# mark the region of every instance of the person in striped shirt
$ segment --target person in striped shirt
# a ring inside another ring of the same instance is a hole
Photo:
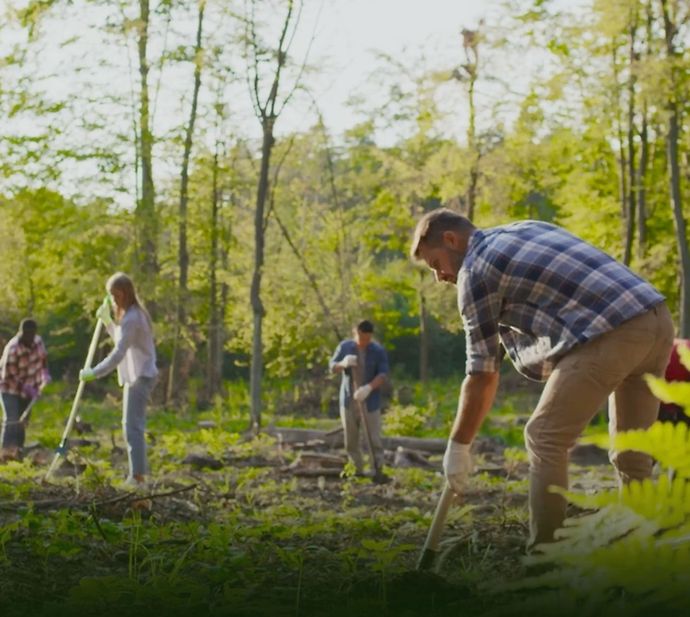
[[[0,359],[0,401],[3,412],[2,434],[1,439],[2,449],[0,456],[3,460],[16,460],[20,458],[25,439],[25,422],[21,418],[25,411],[40,395],[50,380],[47,364],[47,352],[42,339],[37,333],[38,327],[35,320],[27,318],[21,321],[18,332],[7,344]]]
[[[425,214],[416,225],[410,256],[428,265],[439,281],[456,285],[459,310],[466,335],[466,375],[461,388],[458,409],[444,457],[444,473],[454,491],[461,491],[472,468],[470,447],[496,396],[501,360],[506,353],[518,371],[530,379],[546,382],[540,400],[526,425],[524,435],[530,463],[529,480],[530,533],[527,550],[554,539],[554,533],[562,524],[566,510],[565,498],[548,490],[551,485],[567,488],[568,450],[609,396],[609,433],[648,427],[656,420],[659,403],[644,383],[643,374],[663,375],[671,350],[675,328],[663,297],[654,287],[612,257],[561,228],[542,221],[525,221],[481,230],[452,210],[441,208]],[[609,453],[621,483],[648,478],[652,469],[652,458],[636,451]]]

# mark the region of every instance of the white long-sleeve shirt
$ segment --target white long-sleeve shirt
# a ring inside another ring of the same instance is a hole
[[[156,377],[158,373],[156,365],[156,354],[152,330],[146,315],[138,306],[132,305],[126,311],[120,324],[116,325],[112,323],[105,326],[115,342],[115,346],[108,356],[93,369],[96,376],[101,377],[109,373],[117,367],[119,382],[123,384],[132,384],[140,377]]]

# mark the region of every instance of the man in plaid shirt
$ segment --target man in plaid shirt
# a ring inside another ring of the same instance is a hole
[[[23,413],[32,402],[36,399],[50,380],[47,368],[47,353],[41,337],[37,333],[37,323],[32,319],[23,319],[20,325],[19,331],[7,344],[0,359],[0,399],[3,411],[3,420],[1,442],[3,459],[15,459],[20,457],[25,438],[25,422],[20,420]]]
[[[455,284],[467,342],[466,377],[462,385],[456,417],[444,458],[444,471],[450,486],[459,493],[472,469],[470,446],[495,398],[504,349],[520,374],[546,383],[541,398],[525,428],[525,441],[530,463],[529,488],[530,530],[528,548],[553,539],[565,516],[566,500],[548,490],[551,485],[567,488],[568,451],[609,395],[609,433],[649,427],[656,419],[659,404],[642,379],[644,374],[663,375],[672,347],[674,327],[663,296],[649,284],[613,258],[557,226],[531,220],[479,231],[469,220],[446,208],[427,213],[417,224],[410,254],[433,269],[438,281]],[[651,474],[652,458],[639,452],[611,452],[611,459],[622,482],[645,479]]]

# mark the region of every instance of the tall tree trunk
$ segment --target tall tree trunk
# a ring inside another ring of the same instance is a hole
[[[476,203],[476,195],[478,176],[479,161],[480,157],[477,151],[476,139],[475,116],[474,88],[476,76],[472,75],[468,92],[470,114],[469,112],[470,120],[468,131],[468,145],[472,159],[467,197],[467,217],[470,221],[474,219]]]
[[[636,80],[635,76],[636,54],[635,49],[637,26],[637,14],[630,16],[629,37],[629,67],[627,113],[627,145],[628,155],[627,159],[628,169],[628,177],[630,181],[630,189],[627,196],[627,204],[625,222],[625,237],[623,262],[627,265],[631,263],[634,238],[637,198],[636,180],[638,175],[635,166],[635,86]]]
[[[678,55],[674,40],[677,28],[669,12],[667,0],[660,0],[663,17],[665,39],[670,75],[670,90],[667,108],[669,115],[667,137],[667,155],[671,203],[673,211],[680,262],[680,314],[679,335],[684,338],[690,338],[690,254],[688,243],[686,222],[683,215],[683,210],[678,152],[680,136],[678,89],[678,83],[679,77],[676,62]]]
[[[641,142],[640,147],[640,160],[637,172],[637,184],[638,212],[637,221],[638,225],[637,244],[637,254],[639,258],[643,258],[646,253],[647,232],[646,225],[647,214],[646,195],[646,187],[649,159],[648,113],[646,102],[643,107],[642,124],[640,135]]]
[[[218,361],[220,354],[220,329],[217,281],[219,224],[219,199],[218,176],[219,162],[218,145],[217,143],[213,158],[212,179],[212,191],[210,224],[211,236],[211,242],[209,260],[209,310],[208,347],[206,381],[206,399],[211,402],[219,390],[221,376]]]
[[[617,55],[616,42],[612,40],[612,66],[614,81],[615,95],[615,99],[614,103],[616,127],[619,149],[619,171],[620,175],[619,184],[619,195],[621,210],[622,232],[622,242],[625,254],[627,225],[628,195],[627,160],[623,130],[623,121],[621,117],[621,103],[618,66],[617,63]]]
[[[463,46],[467,63],[463,65],[468,86],[469,117],[467,135],[468,148],[471,159],[468,190],[466,194],[467,218],[473,220],[476,207],[476,197],[479,174],[479,166],[481,155],[477,140],[476,129],[475,87],[478,75],[478,47],[480,39],[480,34],[478,30],[471,30],[463,29],[462,33],[463,39]]]
[[[252,351],[250,370],[250,430],[254,435],[260,431],[262,407],[261,393],[263,374],[263,348],[262,329],[265,310],[261,298],[261,284],[263,271],[265,236],[267,218],[265,214],[269,185],[270,160],[274,143],[274,129],[276,120],[297,86],[298,80],[291,91],[279,105],[278,96],[281,74],[287,60],[287,53],[294,36],[287,37],[293,16],[294,0],[287,0],[287,9],[275,54],[276,63],[270,90],[264,102],[261,98],[260,92],[259,55],[259,42],[256,35],[254,13],[256,1],[252,0],[251,5],[251,15],[247,22],[249,30],[248,43],[252,46],[254,59],[253,65],[254,75],[250,81],[253,85],[253,92],[255,111],[261,123],[262,131],[262,147],[260,169],[257,192],[254,227],[255,235],[254,267],[250,295],[253,318]],[[299,21],[299,13],[295,19]]]
[[[149,21],[150,13],[149,0],[139,0],[140,12],[138,30],[138,53],[140,80],[139,123],[139,147],[141,166],[141,196],[135,211],[138,241],[136,249],[138,265],[144,278],[138,284],[147,300],[150,311],[155,318],[156,308],[154,302],[155,278],[158,271],[157,254],[157,214],[155,208],[155,192],[153,176],[153,136],[151,127],[149,91],[148,81],[149,67],[147,54]]]
[[[182,164],[180,176],[180,194],[178,216],[178,260],[179,274],[177,298],[175,336],[169,372],[168,386],[166,396],[166,404],[174,400],[179,403],[181,393],[187,393],[188,371],[180,371],[180,365],[188,366],[193,349],[186,342],[186,307],[188,300],[188,281],[189,259],[187,241],[189,168],[201,81],[203,61],[202,38],[205,0],[200,0],[199,4],[194,59],[193,90],[189,120],[186,129]]]
[[[650,158],[649,129],[649,115],[648,104],[645,98],[642,107],[642,121],[640,135],[640,160],[638,168],[637,184],[638,206],[638,233],[637,252],[638,258],[644,258],[647,248],[647,229],[646,225],[647,217],[647,204],[646,197],[647,177]],[[646,60],[652,59],[653,21],[652,0],[646,4]]]
[[[264,258],[265,230],[265,208],[268,192],[270,160],[274,143],[273,130],[275,118],[267,116],[262,123],[263,139],[259,179],[257,189],[257,196],[255,212],[254,231],[255,248],[254,255],[254,267],[250,295],[253,319],[252,354],[250,372],[251,431],[255,434],[259,432],[261,425],[261,414],[262,410],[261,389],[263,370],[263,350],[262,333],[263,319],[265,311],[261,298],[261,283]]]

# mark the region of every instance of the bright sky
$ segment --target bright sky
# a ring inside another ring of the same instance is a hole
[[[318,81],[317,96],[328,127],[337,134],[357,120],[345,103],[352,93],[364,90],[376,93],[376,78],[370,74],[377,65],[376,52],[382,52],[405,61],[417,59],[423,52],[429,65],[435,68],[458,65],[463,59],[460,31],[464,28],[475,29],[490,3],[473,0],[325,0],[318,3],[312,2],[303,20],[305,30],[313,29],[315,11],[313,7],[322,5],[314,45],[309,58],[323,66],[323,75]]]
[[[487,27],[494,27],[499,0],[304,0],[304,9],[292,52],[294,61],[299,63],[314,35],[308,63],[319,70],[304,77],[304,82],[312,92],[331,134],[336,136],[363,119],[347,102],[354,95],[365,101],[363,108],[369,111],[384,102],[392,79],[404,81],[396,68],[386,72],[386,65],[376,54],[383,53],[394,58],[408,71],[418,76],[427,71],[453,68],[465,62],[461,34],[462,28],[477,29],[481,18],[486,17]],[[104,19],[96,5],[91,5],[88,14],[68,5],[59,12],[41,37],[46,50],[39,59],[43,70],[53,74],[51,85],[60,98],[72,92],[82,93],[102,106],[107,96],[125,96],[136,88],[136,51],[134,46],[100,49],[99,44]],[[155,70],[150,75],[155,116],[155,131],[159,137],[179,130],[188,117],[191,64],[167,63],[162,76]],[[467,122],[467,104],[464,87],[450,80],[439,92],[442,110],[450,113],[448,132],[463,140]],[[252,113],[247,86],[242,81],[229,96],[229,116],[241,137],[259,138],[259,123]],[[286,108],[276,127],[277,135],[309,129],[317,119],[302,96]],[[528,81],[527,62],[522,58],[516,75],[504,58],[489,69],[516,83]],[[157,174],[176,173],[179,155],[175,149],[172,158],[157,160]],[[477,91],[478,113],[490,113],[491,94],[484,83]],[[175,24],[178,40],[193,41],[194,19]],[[121,107],[112,118],[111,127],[128,127],[127,110]],[[119,67],[117,75],[100,67],[103,53],[115,54],[110,60]],[[257,0],[257,18],[266,19],[271,3]],[[271,29],[279,28],[284,14],[275,10],[269,21]],[[210,83],[202,82],[202,96],[211,97]],[[128,2],[128,16],[136,17],[136,2]],[[0,51],[9,48],[10,40],[0,41]],[[85,137],[92,140],[104,139],[108,136],[93,134]],[[19,6],[28,0],[10,0],[10,5]],[[224,6],[225,0],[211,0],[215,7]],[[73,45],[62,47],[64,40],[78,41]],[[236,0],[237,9],[242,10],[244,0]],[[400,136],[390,134],[383,139],[395,139]],[[241,74],[245,67],[238,66],[234,69]],[[239,61],[238,53],[232,52],[234,61]],[[275,35],[266,40],[275,45]],[[487,61],[487,47],[481,59]],[[477,127],[483,129],[481,115]],[[290,86],[286,79],[281,89]],[[563,4],[572,0],[556,0]],[[74,123],[71,131],[79,131]]]

